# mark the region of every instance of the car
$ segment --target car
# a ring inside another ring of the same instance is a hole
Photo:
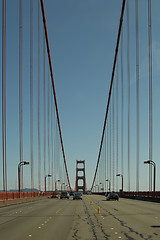
[[[117,193],[110,193],[106,196],[106,200],[117,200],[118,202],[119,198],[119,197]]]
[[[108,194],[112,193],[110,192],[106,192],[105,195],[107,198]]]
[[[78,201],[78,199],[82,200],[82,193],[78,192],[75,192],[73,195],[73,200],[77,199]]]
[[[72,191],[70,191],[70,196],[73,196],[74,194],[74,192]]]
[[[53,192],[51,196],[51,198],[58,198],[58,193],[57,192]]]
[[[60,199],[66,198],[69,199],[69,193],[67,192],[61,192]]]

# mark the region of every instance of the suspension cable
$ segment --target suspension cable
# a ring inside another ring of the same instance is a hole
[[[2,145],[3,165],[3,191],[6,191],[7,193],[7,168],[6,151],[6,0],[3,0],[2,5]]]
[[[40,90],[40,4],[38,0],[38,179],[39,187],[39,191],[41,191],[41,143],[40,138],[41,140],[40,122],[40,95],[41,97]]]
[[[23,124],[22,107],[22,93],[23,95],[22,88],[23,90],[22,83],[22,0],[19,0],[19,145],[19,150],[20,156],[19,154],[20,162],[24,161],[23,160]],[[21,184],[20,189],[23,190],[23,164],[20,171],[21,173]]]
[[[31,190],[33,193],[34,185],[34,181],[33,162],[33,0],[30,0],[30,140],[31,158]]]
[[[121,30],[123,21],[124,12],[125,8],[126,0],[123,0],[121,12],[121,14],[119,26],[117,41],[114,60],[113,66],[111,79],[110,86],[109,94],[108,99],[106,111],[104,123],[102,135],[100,147],[98,157],[96,168],[94,176],[93,181],[91,188],[92,191],[94,184],[96,176],[99,163],[102,147],[103,144],[104,134],[106,126],[106,125],[108,114],[110,104],[110,100],[112,91],[112,88],[114,77],[116,65],[118,52],[120,39],[121,34]]]
[[[136,23],[136,114],[137,130],[137,137],[136,142],[137,140],[136,149],[137,158],[136,171],[136,191],[139,191],[139,27],[138,23],[139,19],[138,16],[138,0],[135,0],[135,11],[136,17],[135,15]]]
[[[60,123],[59,116],[57,101],[55,87],[53,73],[51,58],[50,51],[48,35],[46,22],[46,18],[45,13],[44,4],[43,0],[39,0],[41,1],[41,7],[43,19],[45,35],[47,48],[49,64],[51,77],[53,90],[55,105],[57,118],[59,131],[60,137],[61,145],[63,156],[65,166],[67,177],[68,182],[70,190],[71,190],[71,188],[68,172],[67,167],[65,154],[64,149],[62,136]]]
[[[129,22],[129,0],[127,3],[127,69],[128,85],[128,191],[130,191],[130,39]]]
[[[148,0],[148,39],[149,57],[149,159],[152,160],[152,33],[151,16],[151,0]],[[149,164],[149,175],[150,189],[148,190],[152,191],[152,166],[153,165]]]

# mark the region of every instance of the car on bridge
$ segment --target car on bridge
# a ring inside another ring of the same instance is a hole
[[[51,198],[58,198],[58,193],[56,192],[54,192],[51,194]]]
[[[65,192],[61,192],[60,199],[66,198],[69,199],[69,193],[64,191]]]
[[[112,193],[114,192],[110,193],[106,196],[106,200],[117,200],[118,202],[119,198],[119,197],[117,193]]]
[[[82,193],[80,192],[75,192],[73,195],[73,200],[77,199],[78,201],[78,199],[82,200]]]

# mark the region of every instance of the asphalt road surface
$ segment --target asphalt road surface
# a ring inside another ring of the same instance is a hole
[[[121,199],[118,201],[106,201],[104,196],[87,195],[83,196],[83,200],[72,200],[72,196],[70,199],[46,199],[25,203],[2,207],[0,209],[0,240],[48,240],[81,240],[108,239],[112,240],[117,239],[130,239],[128,240],[137,239],[151,239],[160,240],[160,204],[148,202],[126,199]],[[100,207],[100,212],[98,215],[98,207]]]

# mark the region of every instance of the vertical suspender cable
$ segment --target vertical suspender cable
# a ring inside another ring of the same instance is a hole
[[[109,174],[110,185],[111,187],[111,183],[112,169],[111,171],[112,167],[112,153],[111,155],[112,151],[112,123],[111,125],[112,121],[111,116],[112,111],[112,107],[110,104],[110,113],[109,118],[110,122],[109,127],[110,132],[109,133],[109,139],[110,143],[109,148],[109,154],[110,152],[109,157],[110,157],[109,160],[110,160],[109,165],[110,165]]]
[[[49,79],[50,81],[49,76],[49,67],[48,69],[48,92],[47,90],[48,94],[48,159],[49,173],[50,175],[50,91],[49,82],[50,84]],[[49,179],[49,192],[50,190],[50,177]]]
[[[30,140],[31,158],[31,189],[33,193],[34,186],[34,182],[33,163],[33,0],[30,0]]]
[[[71,190],[71,187],[68,173],[66,160],[65,155],[63,143],[61,128],[60,123],[58,108],[56,94],[54,81],[52,65],[50,52],[48,36],[46,21],[45,13],[44,4],[43,0],[39,0],[41,1],[41,7],[43,19],[45,33],[46,41],[48,56],[50,71],[52,83],[54,98],[55,105],[57,117],[58,125],[59,132],[61,145],[62,151],[65,167],[67,178],[70,190]]]
[[[135,0],[135,4],[136,24],[136,107],[137,115],[136,113],[137,131],[137,142],[136,146],[137,154],[136,173],[136,191],[139,191],[139,34],[138,17],[138,0]]]
[[[127,3],[127,67],[128,83],[128,191],[130,191],[130,39],[129,22],[129,0]]]
[[[40,122],[40,5],[39,0],[38,1],[38,179],[39,191],[41,191],[41,143],[40,138],[41,140]]]
[[[45,76],[46,72],[45,74],[45,63],[46,65],[45,60],[45,33],[43,33],[43,87],[44,103],[44,178],[45,180],[46,170],[46,89]]]
[[[105,150],[104,148],[105,154],[104,159],[105,157],[104,161],[105,159],[105,174],[104,179],[105,183],[104,181],[105,186],[104,189],[106,193],[106,130],[105,133],[105,140],[104,145],[105,143]]]
[[[114,146],[115,138],[114,131],[115,119],[114,108],[115,110],[114,104],[114,100],[115,96],[114,91],[114,85],[113,88],[113,95],[112,93],[113,101],[112,99],[113,105],[113,122],[112,120],[113,124],[113,135],[112,133],[113,137],[112,136],[113,140],[112,138],[113,142],[112,140],[113,146],[113,150],[112,148],[113,152],[113,192],[115,189],[115,154],[114,150],[115,152]]]
[[[107,105],[105,117],[103,129],[101,141],[98,157],[96,168],[92,184],[91,189],[92,191],[94,184],[94,182],[95,180],[98,167],[101,154],[101,153],[103,142],[104,135],[107,119],[110,104],[110,100],[112,91],[112,88],[114,77],[116,65],[118,52],[120,39],[122,26],[124,13],[125,8],[126,0],[123,0],[121,12],[120,22],[119,27],[117,40],[115,54],[113,66],[111,80],[109,93]]]
[[[6,0],[3,0],[2,3],[2,141],[3,149],[2,147],[3,163],[3,191],[6,191],[7,193],[7,170],[6,153]]]
[[[105,180],[109,179],[109,125],[107,122],[107,179]],[[107,192],[108,190],[108,181],[107,183]]]
[[[124,82],[123,79],[123,30],[122,28],[121,39],[121,173],[123,176],[123,162],[124,164],[123,155],[123,132],[124,116],[124,98],[123,83]]]
[[[118,60],[117,62],[117,74],[116,89],[116,114],[117,112],[116,117],[116,125],[117,123],[116,128],[117,135],[116,148],[116,155],[117,153],[116,158],[116,175],[117,175],[119,171],[118,166],[118,159],[119,161],[118,156],[119,155],[118,148],[118,141],[119,137],[118,130],[118,111],[119,113],[118,104]],[[116,178],[116,189],[118,192],[118,178]]]
[[[152,33],[151,16],[151,0],[148,0],[148,39],[149,57],[149,160],[152,160]],[[150,180],[149,178],[150,184],[150,189],[152,192],[152,166],[153,165],[149,164],[149,172]]]
[[[54,177],[53,168],[53,146],[54,148],[53,143],[53,104],[52,95],[52,91],[50,87],[51,94],[50,92],[51,102],[51,167],[52,181],[52,192],[53,190],[53,175]]]
[[[20,155],[20,162],[24,161],[23,160],[23,124],[22,119],[23,121],[22,108],[22,75],[22,0],[19,0],[19,139],[20,147],[19,145]],[[20,189],[23,190],[23,166],[22,164],[21,171],[21,184]]]

